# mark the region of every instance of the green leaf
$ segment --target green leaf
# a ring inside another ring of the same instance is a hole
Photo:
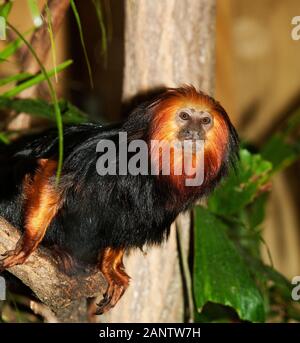
[[[11,10],[13,4],[10,0],[9,2],[5,2],[4,4],[0,6],[0,16],[4,17],[6,20]]]
[[[243,148],[240,152],[240,158],[237,175],[233,171],[228,177],[213,193],[208,200],[208,208],[213,212],[225,216],[232,215],[240,212],[243,208],[254,200],[258,193],[262,191],[263,187],[270,179],[272,169],[272,165],[269,161],[265,161],[259,154],[252,154]]]
[[[268,160],[273,164],[274,168],[274,172],[284,169],[290,165],[299,157],[300,153],[300,142],[298,141],[294,142],[293,144],[287,140],[282,134],[277,134],[273,136],[263,148],[261,153],[264,158]]]
[[[5,61],[11,56],[24,44],[21,38],[16,38],[15,40],[6,45],[6,46],[0,53],[0,62]],[[33,32],[34,29],[32,28],[24,33],[24,36],[28,35],[29,33]]]
[[[225,233],[225,225],[215,216],[206,209],[198,207],[195,210],[195,222],[194,277],[194,289],[196,304],[199,312],[207,302],[211,302],[233,307],[239,315],[241,319],[250,321],[259,322],[264,321],[265,316],[263,299],[245,264],[234,245],[228,238]]]
[[[282,130],[271,136],[271,137],[262,148],[261,153],[264,158],[270,161],[273,165],[273,171],[276,172],[281,170],[287,167],[297,160],[300,156],[300,138],[299,134],[300,122],[300,109],[299,109],[292,113],[284,126]]]
[[[286,278],[272,267],[263,263],[261,260],[252,256],[247,255],[243,255],[248,266],[254,276],[261,282],[268,282],[272,281],[274,286],[280,293],[284,297],[286,301],[291,301],[291,294],[293,286]]]
[[[6,133],[4,132],[0,132],[0,141],[5,144],[9,144],[9,138],[8,138]]]
[[[42,16],[41,18],[40,12],[38,6],[37,0],[27,0],[28,6],[30,10],[34,25],[37,27],[40,27],[43,23]]]
[[[24,112],[32,115],[38,117],[49,119],[55,122],[56,118],[53,109],[53,105],[43,100],[33,99],[11,99],[0,95],[0,109],[7,109],[16,111],[18,113]],[[62,116],[63,122],[66,124],[79,124],[87,121],[87,116],[75,106],[64,100],[60,100],[59,105]]]
[[[56,182],[58,183],[60,179],[62,169],[63,161],[63,155],[64,149],[63,143],[64,139],[63,132],[63,125],[62,118],[56,92],[49,77],[45,68],[32,46],[18,30],[12,25],[8,22],[8,26],[20,37],[31,53],[35,59],[39,66],[39,67],[43,74],[48,85],[49,91],[53,102],[53,106],[56,118],[56,122],[58,131],[58,143],[59,141],[58,148],[59,152],[58,157],[58,161],[56,177]]]
[[[73,63],[73,61],[72,60],[68,60],[47,72],[41,72],[35,76],[34,76],[28,80],[16,86],[10,90],[4,93],[3,96],[9,97],[13,97],[20,93],[24,90],[42,82],[43,81],[52,76],[57,72],[59,72],[65,69]]]
[[[105,67],[107,64],[107,36],[106,27],[104,22],[103,13],[100,0],[92,0],[93,4],[95,8],[97,17],[101,32],[101,42],[102,44],[101,49],[102,51],[101,52],[104,56],[104,61]]]
[[[75,106],[69,102],[65,100],[61,100],[60,99],[59,104],[63,118],[64,123],[69,124],[78,124],[82,123],[87,122],[87,115]]]
[[[32,77],[32,74],[28,73],[20,73],[15,75],[9,76],[5,78],[0,79],[0,86],[2,86],[12,82],[19,82],[29,78]]]
[[[300,108],[298,108],[298,109],[293,112],[292,112],[287,121],[286,127],[284,131],[284,133],[287,137],[288,136],[299,129],[300,125]]]
[[[254,229],[258,227],[263,223],[265,216],[266,205],[268,198],[268,193],[264,193],[257,197],[253,203],[252,203],[245,209],[247,213],[247,222],[250,228]]]

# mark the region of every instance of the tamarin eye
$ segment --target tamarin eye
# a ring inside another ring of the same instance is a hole
[[[205,125],[207,125],[211,123],[211,118],[209,117],[204,117],[201,119],[201,123]]]
[[[183,120],[188,120],[190,116],[189,115],[188,113],[183,111],[184,112],[180,112],[179,117]]]

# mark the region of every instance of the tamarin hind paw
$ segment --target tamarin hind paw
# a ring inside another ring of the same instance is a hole
[[[123,257],[125,250],[123,249],[119,249],[105,248],[101,255],[100,264],[100,269],[107,282],[108,286],[103,298],[99,304],[97,304],[98,308],[95,314],[101,315],[106,312],[116,305],[126,290],[129,284],[130,277],[126,274],[123,263]]]
[[[99,304],[97,304],[98,308],[95,314],[100,315],[108,311],[115,306],[122,296],[127,288],[127,285],[122,284],[122,285],[113,282],[109,285],[108,290],[107,290]]]

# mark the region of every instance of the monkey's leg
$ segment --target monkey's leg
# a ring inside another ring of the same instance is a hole
[[[97,308],[96,314],[102,314],[110,309],[115,306],[124,293],[128,286],[130,277],[126,274],[123,262],[124,249],[118,249],[106,248],[103,252],[101,257],[100,264],[100,269],[107,281],[108,287],[103,299],[98,305],[98,310]]]
[[[29,177],[25,178],[24,186],[25,204],[25,214],[24,233],[18,241],[14,250],[8,251],[2,255],[5,258],[0,261],[0,270],[9,268],[15,265],[24,263],[28,257],[37,247],[43,238],[51,221],[59,209],[60,197],[48,179],[55,174],[56,166],[56,161],[40,160],[39,163],[40,168],[38,169],[33,178],[29,180]]]

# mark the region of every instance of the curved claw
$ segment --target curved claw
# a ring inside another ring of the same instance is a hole
[[[97,304],[98,308],[95,313],[95,314],[100,315],[106,312],[115,306],[124,293],[126,289],[123,285],[119,285],[115,283],[111,285],[110,285],[102,300]]]
[[[15,254],[15,250],[9,250],[0,255],[3,257],[7,257],[12,256]]]
[[[118,249],[106,248],[102,253],[100,261],[100,269],[108,284],[107,290],[103,298],[97,306],[99,306],[95,314],[102,314],[106,312],[115,306],[124,293],[128,286],[130,277],[126,274],[123,263],[122,259],[125,251],[124,249]]]
[[[109,308],[112,297],[105,293],[103,296],[103,298],[97,305],[98,308],[95,313],[97,315],[101,315],[108,310],[108,306]]]

